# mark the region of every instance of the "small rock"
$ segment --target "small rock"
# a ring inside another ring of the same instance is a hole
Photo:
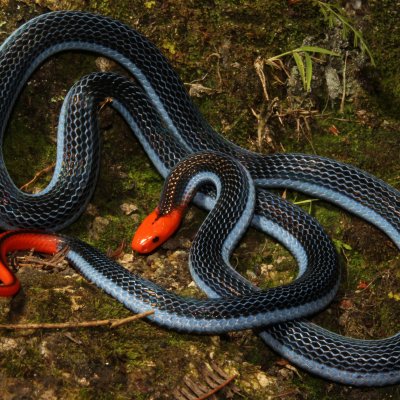
[[[188,255],[187,251],[181,250],[176,250],[168,256],[169,261],[174,262],[185,261],[188,259]]]
[[[121,256],[123,257],[120,257],[118,262],[123,265],[130,265],[132,263],[133,257],[132,253],[126,253]]]
[[[276,263],[279,264],[286,260],[288,258],[284,256],[281,256],[277,258]]]
[[[152,265],[162,258],[157,252],[154,253],[149,255],[146,259],[146,263],[148,266]]]
[[[137,211],[138,211],[138,207],[135,204],[131,203],[124,203],[120,205],[120,208],[121,210],[124,214],[129,216],[130,215]]]
[[[283,368],[278,371],[278,372],[283,378],[290,379],[293,377],[293,371],[290,370],[286,368]]]
[[[274,268],[274,265],[272,264],[261,264],[260,267],[260,275],[264,276],[265,277],[269,277],[271,272]]]
[[[17,341],[15,339],[9,338],[2,338],[0,341],[0,351],[8,351],[13,350],[18,347]]]
[[[47,346],[48,342],[45,340],[41,342],[40,348],[40,352],[43,357],[49,359],[51,358],[51,352],[48,348]]]
[[[325,71],[325,75],[326,83],[328,91],[328,94],[331,99],[334,100],[338,98],[342,92],[342,85],[340,81],[340,79],[337,72],[334,68],[328,66]]]
[[[255,281],[253,280],[257,280],[257,276],[256,275],[253,271],[249,270],[248,271],[247,269],[246,274],[249,279]]]
[[[83,377],[77,380],[79,384],[86,387],[90,386],[90,383],[87,378]]]
[[[97,57],[95,61],[96,66],[103,72],[107,72],[111,71],[116,68],[116,63],[107,58],[103,57]]]
[[[258,372],[256,376],[261,388],[265,388],[274,384],[275,384],[275,379],[269,376],[262,372]]]

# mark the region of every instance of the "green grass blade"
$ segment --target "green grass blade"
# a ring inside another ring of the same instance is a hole
[[[306,82],[305,67],[302,58],[299,54],[298,52],[294,52],[293,55],[295,61],[300,74],[301,78],[302,79],[304,88],[306,88]]]
[[[323,48],[315,46],[303,46],[299,48],[298,48],[292,51],[308,52],[324,54],[334,56],[340,56],[340,54],[330,50]]]
[[[309,53],[305,52],[304,54],[305,60],[306,86],[306,91],[309,92],[311,91],[312,71],[312,64],[311,55],[310,57]]]

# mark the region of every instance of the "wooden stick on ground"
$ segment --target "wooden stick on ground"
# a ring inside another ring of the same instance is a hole
[[[91,327],[108,326],[111,328],[115,328],[127,323],[146,317],[150,315],[154,314],[154,310],[150,310],[142,313],[131,316],[126,318],[116,319],[111,319],[90,321],[76,322],[54,323],[32,323],[10,324],[0,324],[0,329],[16,330],[29,329],[71,329]]]
[[[52,164],[40,171],[36,173],[32,179],[28,182],[24,184],[24,185],[20,187],[20,190],[25,190],[30,186],[36,182],[40,177],[50,172],[54,169],[55,165],[55,163],[52,163]]]

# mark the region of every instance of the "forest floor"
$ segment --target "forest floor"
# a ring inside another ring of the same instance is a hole
[[[206,119],[227,138],[246,148],[267,153],[282,151],[318,154],[352,164],[373,174],[400,190],[400,94],[398,61],[400,53],[399,1],[370,1],[360,9],[347,8],[347,17],[361,32],[375,63],[353,43],[352,34],[343,39],[340,24],[330,29],[316,2],[255,0],[184,2],[177,0],[158,1],[66,0],[0,0],[0,39],[4,40],[19,26],[31,18],[46,12],[64,9],[96,12],[113,17],[140,31],[157,45],[171,62]],[[219,336],[205,336],[182,334],[162,329],[141,319],[112,329],[108,326],[87,328],[2,330],[0,338],[0,397],[5,400],[30,399],[172,399],[187,379],[206,386],[209,373],[234,380],[214,396],[218,399],[336,399],[395,400],[400,398],[400,385],[382,388],[355,388],[320,379],[291,364],[269,349],[253,331],[245,331]],[[63,233],[78,237],[115,256],[127,268],[181,295],[203,296],[192,282],[187,266],[191,241],[206,212],[191,208],[180,231],[158,251],[147,257],[132,254],[127,244],[142,218],[156,206],[163,181],[122,119],[107,106],[100,113],[103,136],[101,173],[94,196],[84,214]],[[290,191],[280,193],[315,216],[335,243],[343,264],[343,277],[339,293],[328,309],[312,320],[341,334],[365,339],[386,337],[400,331],[400,256],[397,248],[385,235],[361,220],[330,204]],[[86,73],[105,68],[119,69],[94,55],[71,52],[54,56],[35,72],[18,101],[7,130],[3,148],[8,170],[18,186],[26,185],[39,171],[45,171],[25,190],[38,191],[51,179],[51,166],[54,162],[57,121],[63,99],[74,82]],[[30,252],[11,257],[24,290],[12,299],[0,299],[0,324],[54,323],[126,318],[131,312],[83,278],[64,261],[40,260]],[[295,277],[297,270],[295,259],[280,244],[251,229],[234,252],[233,263],[246,278],[262,287],[287,283]],[[304,89],[293,59],[288,57],[282,59],[286,69],[273,69],[263,60],[307,44],[337,51],[340,57],[317,56],[321,61],[314,60],[310,94]],[[343,96],[343,76],[347,84]]]

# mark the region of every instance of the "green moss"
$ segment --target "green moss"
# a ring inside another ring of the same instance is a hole
[[[374,56],[377,64],[377,68],[369,71],[367,84],[371,95],[379,105],[382,112],[397,118],[400,116],[399,112],[400,104],[400,75],[398,65],[398,50],[400,46],[400,28],[397,22],[398,16],[396,8],[392,8],[393,4],[390,0],[378,1],[374,0],[369,3],[370,10],[366,22],[370,28],[366,30],[365,35],[366,38],[373,48]]]
[[[31,134],[30,120],[27,118],[23,119],[15,119],[12,126],[13,134],[7,135],[4,143],[5,149],[5,159],[7,167],[11,172],[12,177],[17,185],[20,186],[32,178],[32,165],[36,166],[39,170],[44,169],[48,164],[50,160],[55,160],[55,149],[51,144],[48,137],[41,135],[36,136]],[[24,160],[23,164],[20,160]]]
[[[0,364],[1,368],[6,372],[9,377],[31,379],[38,374],[43,373],[45,366],[43,363],[43,358],[37,345],[37,341],[27,341],[22,352],[16,352],[10,351],[6,353],[1,357]]]
[[[326,400],[334,400],[345,399],[334,393],[327,391],[326,386],[323,380],[310,376],[308,376],[303,379],[299,380],[300,379],[295,378],[296,386],[311,399]]]

